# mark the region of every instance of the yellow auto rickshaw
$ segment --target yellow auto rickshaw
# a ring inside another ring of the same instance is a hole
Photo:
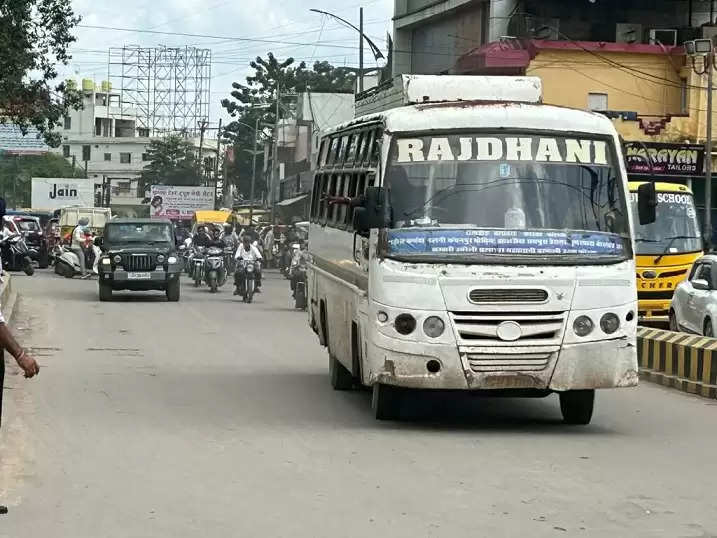
[[[198,226],[205,225],[211,225],[221,227],[230,220],[231,215],[231,211],[219,210],[200,210],[195,212],[192,221],[192,236],[196,233]]]

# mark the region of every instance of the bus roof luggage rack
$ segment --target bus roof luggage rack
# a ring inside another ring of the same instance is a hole
[[[539,77],[481,76],[457,75],[399,75],[390,81],[356,95],[355,104],[356,117],[379,113],[391,109],[409,105],[448,102],[470,101],[542,103],[542,83]]]

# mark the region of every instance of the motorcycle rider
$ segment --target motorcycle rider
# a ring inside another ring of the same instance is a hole
[[[255,269],[256,291],[259,292],[261,285],[261,268],[260,263],[262,259],[262,256],[257,247],[253,245],[250,236],[245,233],[242,238],[242,243],[239,247],[235,255],[236,262],[245,261],[250,262],[255,264]],[[240,295],[240,285],[238,277],[238,272],[235,275],[235,288],[234,295]],[[237,267],[240,265],[237,262]]]
[[[81,278],[87,278],[92,275],[87,271],[86,263],[85,248],[87,239],[89,220],[88,218],[84,217],[78,220],[78,225],[73,229],[71,240],[71,250],[78,258],[81,271]]]
[[[308,243],[304,241],[300,241],[300,249],[294,253],[289,273],[290,279],[290,284],[292,292],[292,297],[295,297],[297,283],[304,279],[305,279],[305,270],[309,261]]]
[[[208,232],[206,226],[200,226],[194,236],[192,242],[195,247],[206,247],[209,242],[211,241],[211,237]]]
[[[219,248],[224,249],[225,245],[223,240],[221,231],[219,228],[215,228],[212,233],[205,245],[207,247],[215,247]]]
[[[231,223],[224,223],[224,231],[222,235],[222,239],[224,248],[231,249],[234,254],[239,246],[239,240],[238,236],[234,232],[233,227]]]

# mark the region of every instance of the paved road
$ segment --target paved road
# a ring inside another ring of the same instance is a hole
[[[414,400],[407,422],[378,424],[370,415],[368,393],[333,393],[326,377],[326,356],[307,327],[304,315],[289,309],[286,282],[274,276],[253,306],[235,302],[227,289],[217,296],[185,286],[181,304],[167,304],[162,297],[128,295],[113,303],[98,303],[95,283],[41,274],[15,280],[22,293],[14,324],[23,341],[38,353],[44,370],[32,383],[13,375],[6,381],[7,408],[0,446],[0,499],[10,505],[10,515],[0,517],[0,538],[275,537],[574,536],[717,536],[717,500],[714,477],[717,473],[717,404],[646,384],[637,389],[601,393],[592,427],[574,428],[560,425],[557,399],[521,401],[435,395]]]

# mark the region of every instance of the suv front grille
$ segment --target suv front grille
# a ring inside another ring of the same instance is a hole
[[[492,288],[488,289],[472,289],[469,293],[469,297],[470,301],[477,304],[502,303],[543,303],[548,299],[548,295],[547,291],[540,289],[518,289],[514,288],[506,289],[499,289]]]
[[[148,254],[125,254],[123,257],[123,266],[125,270],[133,272],[142,271],[154,271],[156,264],[154,257]]]

